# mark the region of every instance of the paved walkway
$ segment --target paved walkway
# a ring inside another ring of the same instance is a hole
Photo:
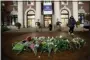
[[[6,32],[2,34],[2,52],[3,56],[2,54],[3,59],[1,60],[90,60],[89,55],[90,57],[90,49],[89,51],[90,47],[90,39],[89,35],[90,37],[90,32],[82,32],[84,33],[80,32],[75,32],[75,36],[78,36],[82,38],[86,38],[85,39],[87,43],[86,46],[73,52],[71,51],[60,52],[55,54],[53,53],[52,52],[49,58],[47,53],[40,54],[40,53],[39,51],[37,56],[36,56],[32,53],[34,52],[23,52],[19,54],[21,55],[15,55],[17,54],[13,52],[12,49],[12,43],[18,41],[20,41],[24,39],[28,36],[33,36],[31,37],[35,36],[39,37],[37,36],[47,36],[45,37],[49,36],[52,37],[53,36],[57,36],[62,35],[67,37],[71,39],[71,38],[70,34],[69,36],[67,32],[35,32],[31,33],[27,32]],[[40,58],[37,57],[40,56]]]
[[[49,30],[49,28],[35,29],[37,28],[22,28],[18,30],[15,26],[9,26],[10,29],[12,29],[6,32],[38,32],[36,31],[41,32],[48,32]],[[82,27],[78,27],[78,29],[76,26],[74,30],[77,31],[83,31],[83,28]],[[68,31],[69,28],[67,27],[62,27],[62,31]],[[59,28],[53,28],[52,32],[55,31],[59,31],[57,29]],[[88,31],[86,28],[85,31]]]

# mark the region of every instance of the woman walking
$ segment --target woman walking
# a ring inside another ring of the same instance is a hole
[[[69,30],[69,34],[74,35],[73,32],[74,32],[74,28],[76,24],[76,22],[73,16],[72,15],[69,19],[68,24]]]

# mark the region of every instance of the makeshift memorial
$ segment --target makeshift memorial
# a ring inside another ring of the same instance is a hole
[[[37,52],[40,51],[42,52],[40,53],[44,52],[48,52],[48,56],[50,56],[50,54],[53,50],[54,53],[68,50],[74,50],[79,49],[85,45],[86,44],[85,40],[82,39],[78,37],[74,38],[71,40],[70,40],[67,38],[60,35],[61,36],[51,37],[43,37],[45,36],[39,37],[32,37],[32,38],[29,36],[27,37],[25,41],[22,41],[17,43],[13,46],[12,50],[17,50],[21,52],[23,50],[24,50],[25,47],[30,47],[30,49],[35,53],[33,54],[37,55]]]

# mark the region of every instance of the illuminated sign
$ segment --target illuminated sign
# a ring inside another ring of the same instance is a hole
[[[43,7],[43,14],[52,14],[52,3],[50,2],[44,2]]]

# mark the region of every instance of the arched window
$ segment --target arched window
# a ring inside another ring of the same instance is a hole
[[[62,10],[61,11],[61,21],[63,26],[67,26],[66,25],[68,22],[69,17],[69,13],[68,10],[64,9]]]
[[[27,13],[27,26],[30,27],[35,27],[35,12],[33,10],[29,10]]]
[[[68,11],[64,9],[61,11],[61,14],[68,14]]]

